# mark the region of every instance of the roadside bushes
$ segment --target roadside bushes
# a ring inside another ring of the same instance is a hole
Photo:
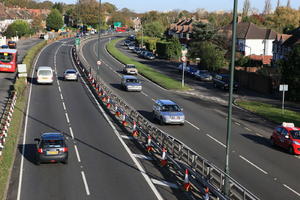
[[[172,38],[171,40],[167,41],[158,41],[156,44],[157,50],[156,48],[156,53],[157,53],[159,57],[166,59],[179,59],[179,58],[181,55],[181,45],[178,39],[176,38]]]

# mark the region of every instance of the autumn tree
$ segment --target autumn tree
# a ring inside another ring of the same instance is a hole
[[[59,29],[63,27],[63,19],[61,14],[57,9],[53,9],[47,17],[46,21],[46,25],[48,29],[52,29],[57,31]]]
[[[143,26],[143,31],[145,36],[154,37],[158,37],[158,38],[162,37],[165,30],[164,26],[158,21],[153,21],[155,22],[148,23]]]
[[[244,0],[243,9],[242,15],[244,16],[248,16],[250,11],[251,5],[250,4],[250,0]]]
[[[31,23],[31,27],[34,32],[38,32],[42,30],[43,30],[44,26],[43,28],[42,22],[43,20],[41,16],[34,16]]]

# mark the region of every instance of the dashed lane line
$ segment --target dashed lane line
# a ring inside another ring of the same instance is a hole
[[[135,139],[131,136],[123,135],[122,135],[120,136],[124,139],[131,140]]]
[[[243,127],[247,130],[249,131],[253,131],[247,127]]]
[[[184,120],[193,127],[198,130],[199,130],[201,129],[187,120]]]
[[[74,139],[74,136],[73,131],[70,125],[69,128],[69,129],[72,139]]]
[[[233,122],[237,125],[240,126],[241,124],[237,122]]]
[[[140,159],[149,160],[153,160],[151,157],[140,154],[133,154],[133,156]]]
[[[80,156],[76,145],[74,145],[75,150],[78,161],[79,162],[81,162]]]
[[[169,187],[174,189],[178,189],[179,188],[177,184],[168,182],[166,181],[154,179],[151,179],[151,181],[155,184],[164,186]]]
[[[68,124],[70,124],[70,120],[69,119],[68,114],[69,113],[65,112],[65,116]]]
[[[63,107],[64,111],[66,111],[66,107],[64,102],[62,102]]]
[[[147,97],[148,97],[148,93],[147,95],[146,93],[142,91],[141,94],[142,94]]]
[[[300,193],[296,191],[287,185],[285,184],[282,185],[294,193],[298,196],[300,197]]]
[[[89,197],[90,193],[89,188],[87,183],[84,171],[81,171],[82,178],[85,186],[86,193]]]
[[[62,101],[63,99],[64,101],[62,93],[60,93],[60,97]]]
[[[267,172],[256,165],[248,160],[244,157],[240,155],[239,156],[239,157],[251,165],[259,170],[265,174],[268,174],[268,172]]]
[[[219,144],[225,148],[226,148],[226,145],[221,142],[212,136],[208,134],[206,134],[207,136]]]
[[[58,88],[58,89],[61,94],[61,89],[59,85]]]

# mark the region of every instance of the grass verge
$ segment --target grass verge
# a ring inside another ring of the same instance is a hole
[[[263,103],[259,102],[249,101],[237,101],[236,104],[241,107],[266,118],[279,124],[283,122],[292,122],[296,125],[294,126],[300,127],[300,113],[293,111],[289,110],[285,110],[284,114],[282,114],[282,112],[281,108],[279,108],[270,104]]]
[[[8,180],[15,156],[15,153],[17,149],[17,145],[20,131],[21,133],[22,124],[26,106],[27,97],[25,93],[27,86],[25,82],[26,78],[20,78],[16,80],[14,86],[14,90],[17,91],[17,99],[11,122],[8,131],[8,136],[6,139],[5,146],[2,152],[2,156],[0,156],[0,199],[5,199],[5,192],[8,182]],[[35,57],[38,53],[47,43],[46,41],[42,41],[28,50],[26,55],[23,60],[23,64],[27,64],[28,75],[32,69],[32,65]]]
[[[119,38],[121,39],[117,39],[110,41],[112,42],[107,43],[107,49],[110,54],[113,55],[116,59],[125,64],[134,64],[138,70],[140,74],[146,77],[152,81],[167,89],[180,90],[187,90],[191,88],[187,86],[181,87],[181,82],[173,79],[170,77],[160,73],[156,71],[152,68],[146,65],[136,61],[130,58],[125,55],[115,47],[116,43],[123,39],[124,38]]]

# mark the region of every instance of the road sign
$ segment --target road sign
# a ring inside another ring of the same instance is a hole
[[[182,56],[181,59],[182,62],[186,62],[187,61],[187,57],[186,56]]]
[[[100,60],[98,62],[97,60],[97,65],[101,65],[102,64]]]
[[[80,38],[76,38],[75,41],[75,45],[78,45],[76,46],[80,45]]]
[[[288,85],[284,84],[281,84],[279,88],[279,91],[288,91]]]

